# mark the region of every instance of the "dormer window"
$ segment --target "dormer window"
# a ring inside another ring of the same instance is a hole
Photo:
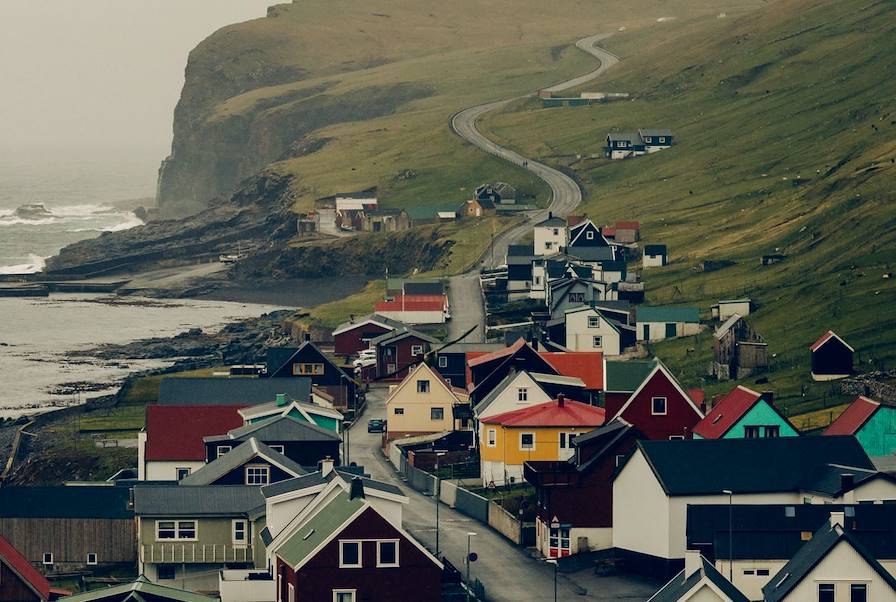
[[[245,485],[265,485],[270,483],[270,466],[266,465],[249,465],[245,467]]]

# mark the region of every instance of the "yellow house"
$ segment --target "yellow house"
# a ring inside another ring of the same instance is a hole
[[[480,441],[481,474],[484,486],[523,482],[523,464],[527,461],[558,461],[571,458],[573,451],[572,439],[576,436],[590,431],[605,423],[605,409],[572,400],[566,400],[562,394],[556,399],[532,406],[487,417],[480,421]]]
[[[469,404],[469,397],[463,389],[453,387],[436,371],[425,363],[419,363],[401,383],[393,387],[386,402],[387,439],[392,440],[396,438],[458,430],[460,426],[453,416],[454,405]]]

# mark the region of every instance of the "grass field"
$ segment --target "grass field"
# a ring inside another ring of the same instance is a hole
[[[856,346],[861,368],[892,367],[896,358],[896,290],[893,279],[884,279],[896,261],[896,130],[896,83],[879,75],[896,69],[896,9],[888,2],[781,0],[746,16],[665,22],[613,36],[606,45],[625,60],[590,90],[631,92],[632,100],[583,108],[542,109],[535,101],[521,102],[502,114],[488,116],[480,126],[493,137],[530,154],[574,170],[586,190],[585,212],[599,222],[639,218],[645,242],[669,244],[672,265],[644,272],[649,303],[698,305],[708,317],[708,306],[720,298],[749,295],[759,306],[751,320],[768,341],[774,360],[770,383],[794,414],[831,403],[829,387],[807,385],[809,343],[831,327]],[[640,127],[670,127],[678,139],[673,149],[632,160],[574,159],[602,153],[606,132],[632,130]],[[700,384],[711,356],[711,333],[696,338],[656,345],[654,350],[677,370],[689,384]],[[704,260],[732,260],[734,266],[714,272],[696,272],[692,269]],[[788,258],[777,266],[761,267],[759,257],[780,252]]]

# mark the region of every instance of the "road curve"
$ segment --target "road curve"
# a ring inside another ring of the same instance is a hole
[[[548,211],[561,216],[569,215],[582,201],[582,191],[574,180],[562,172],[497,144],[485,137],[476,127],[477,120],[487,113],[534,94],[527,94],[518,97],[482,104],[459,111],[451,119],[452,130],[459,136],[482,150],[528,170],[547,183],[551,190],[551,200],[548,208],[530,213],[526,222],[501,233],[481,257],[480,265],[487,267],[494,267],[503,263],[508,245],[525,235],[532,223],[544,219]],[[484,341],[484,327],[485,317],[480,295],[477,266],[468,272],[452,277],[449,282],[453,320],[449,324],[449,339],[456,339],[474,325],[478,325],[477,331],[466,338],[468,342]],[[543,88],[547,91],[557,92],[578,86],[594,79],[619,62],[619,57],[597,46],[598,42],[613,34],[605,33],[591,36],[578,40],[575,46],[600,60],[600,66],[589,73]]]

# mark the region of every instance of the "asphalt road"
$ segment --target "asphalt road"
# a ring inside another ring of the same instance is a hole
[[[472,548],[480,557],[471,566],[471,578],[477,578],[484,584],[487,598],[496,602],[548,602],[554,600],[554,575],[553,566],[533,558],[492,529],[442,504],[440,508],[440,553],[464,573],[463,561],[467,551],[467,534],[473,531]],[[410,501],[403,509],[403,526],[432,552],[435,546],[435,500],[416,492],[403,482],[381,451],[381,435],[367,433],[366,424],[370,418],[385,418],[385,398],[389,389],[382,387],[373,389],[368,394],[368,405],[362,417],[349,431],[350,460],[362,466],[373,478],[398,485]],[[647,600],[658,588],[655,584],[626,577],[596,577],[588,570],[568,575],[560,574],[558,578],[558,600]]]
[[[508,245],[521,238],[531,229],[533,223],[543,220],[549,211],[559,216],[567,216],[582,202],[582,191],[573,179],[560,171],[499,145],[486,138],[476,127],[477,120],[485,114],[515,101],[533,95],[527,95],[483,104],[465,109],[454,115],[450,124],[455,133],[467,141],[488,153],[527,169],[547,183],[551,190],[551,201],[548,208],[529,213],[525,222],[500,234],[495,238],[492,249],[487,249],[481,258],[481,266],[491,268],[503,264]],[[452,320],[449,326],[449,338],[455,339],[477,323],[479,328],[463,340],[467,342],[480,342],[484,340],[484,327],[485,317],[478,285],[478,269],[449,278],[449,298],[451,305]],[[572,79],[543,88],[547,91],[557,92],[584,84],[600,76],[620,60],[617,56],[597,46],[598,42],[613,34],[604,33],[586,37],[575,43],[578,48],[592,55],[600,61],[599,67],[590,72]]]

